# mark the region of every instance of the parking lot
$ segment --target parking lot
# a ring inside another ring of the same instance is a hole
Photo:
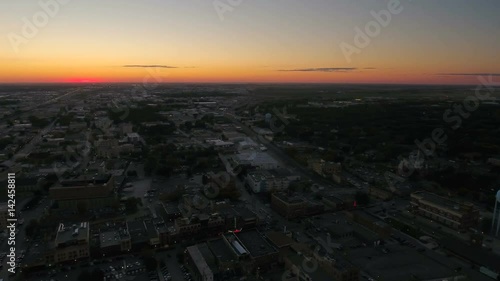
[[[51,269],[48,269],[31,274],[27,280],[35,281],[66,280],[78,280],[78,276],[84,271],[88,271],[91,272],[96,269],[100,269],[104,274],[107,280],[127,280],[131,281],[135,280],[140,281],[144,281],[149,280],[148,275],[141,259],[133,256],[123,256],[118,258],[97,260],[89,262],[83,262],[78,265],[64,266],[55,267]]]

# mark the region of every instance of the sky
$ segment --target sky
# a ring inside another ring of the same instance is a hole
[[[291,0],[54,0],[0,1],[0,83],[23,82],[245,82],[352,83],[438,84],[477,84],[479,75],[491,75],[500,81],[500,1],[495,0]]]

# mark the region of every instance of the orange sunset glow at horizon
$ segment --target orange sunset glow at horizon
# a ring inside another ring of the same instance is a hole
[[[159,0],[107,2],[92,0],[83,2],[52,0],[53,6],[44,6],[36,2],[5,4],[2,15],[9,23],[1,27],[3,51],[0,57],[0,83],[243,83],[355,83],[380,84],[477,84],[479,76],[500,76],[500,61],[496,47],[500,42],[499,36],[492,36],[500,25],[497,13],[499,5],[489,0],[490,5],[466,3],[460,4],[450,1],[409,3],[402,1],[396,7],[383,3],[360,4],[345,0],[321,1],[307,5],[298,0],[291,0],[285,4],[256,1],[243,1],[241,5],[219,10],[209,1],[194,0],[189,3]],[[464,12],[473,5],[476,13]]]

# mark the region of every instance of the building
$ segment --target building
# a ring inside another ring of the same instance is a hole
[[[54,243],[54,250],[49,252],[46,256],[46,262],[49,264],[55,264],[75,261],[84,258],[88,258],[90,254],[89,244],[90,230],[88,222],[81,222],[83,223],[67,226],[61,223],[59,225]]]
[[[257,270],[262,272],[272,268],[278,261],[279,257],[279,253],[257,230],[251,230],[245,231],[223,234],[224,243],[233,251],[235,257],[240,263],[242,270],[248,274],[257,272]]]
[[[321,213],[324,211],[325,207],[323,203],[319,202],[315,202],[308,200],[303,197],[297,196],[290,196],[283,192],[280,192],[272,194],[271,199],[271,205],[272,209],[287,219],[293,219],[305,216],[309,216]]]
[[[446,237],[438,240],[438,244],[449,253],[451,253],[456,256],[464,260],[477,267],[482,272],[493,278],[498,278],[500,275],[500,269],[499,256],[493,252],[489,251],[482,247],[478,247],[474,245],[466,243],[465,242],[454,237]]]
[[[380,188],[374,187],[375,186],[370,186],[369,189],[369,195],[372,197],[380,199],[384,201],[387,201],[392,199],[393,198],[393,194],[391,191]]]
[[[287,219],[291,219],[299,217],[304,216],[306,212],[307,204],[306,200],[304,198],[296,196],[289,196],[284,193],[273,193],[271,199],[271,206],[273,210],[274,210]]]
[[[477,226],[480,216],[478,208],[470,203],[462,203],[431,193],[421,191],[423,192],[416,192],[411,195],[411,211],[415,214],[428,218],[454,229],[468,229]]]
[[[206,178],[207,182],[213,189],[218,191],[218,196],[225,198],[226,197],[232,197],[234,196],[239,197],[239,193],[236,187],[236,181],[235,177],[227,173],[216,173],[211,172],[203,176]]]
[[[216,149],[221,150],[225,150],[230,151],[233,147],[234,149],[234,143],[229,141],[225,141],[218,139],[208,139],[210,140],[205,140],[205,142],[211,145]]]
[[[258,215],[254,213],[254,212],[247,208],[241,207],[235,207],[233,210],[235,211],[238,224],[237,228],[251,229],[256,227],[259,221],[259,219]],[[227,218],[226,216],[226,221],[228,221]]]
[[[251,190],[255,193],[267,192],[282,191],[287,190],[291,181],[287,177],[283,177],[276,173],[272,173],[271,171],[263,170],[258,170],[253,172],[250,172],[246,178],[246,183]]]
[[[324,252],[314,252],[304,247],[299,248],[293,247],[282,249],[283,253],[286,271],[286,279],[282,280],[295,281],[329,281],[333,280],[338,281],[359,281],[359,269],[350,262],[339,256],[332,257]],[[313,261],[313,264],[316,264],[315,270],[308,270],[304,266],[305,263],[311,264],[312,263],[307,261]]]
[[[198,246],[199,245],[195,245],[187,248],[187,253],[189,258],[189,262],[187,262],[192,264],[194,269],[195,269],[195,274],[197,278],[194,280],[205,281],[213,281],[214,279],[214,274],[212,270],[207,263],[206,259],[205,258],[202,254]]]
[[[339,211],[347,208],[346,203],[340,198],[334,195],[327,195],[322,197],[322,203],[330,210]]]
[[[149,245],[149,236],[148,232],[144,223],[144,221],[140,220],[136,220],[132,221],[127,221],[127,228],[130,235],[131,243],[131,248],[134,250],[140,250]]]
[[[130,123],[122,123],[120,126],[122,134],[124,134],[125,135],[133,132],[133,125]]]
[[[259,148],[259,144],[258,144],[252,139],[248,137],[244,137],[240,139],[237,145],[237,150],[240,151],[251,150],[255,150]]]
[[[121,229],[117,230],[111,230],[102,232],[99,234],[99,238],[100,254],[111,256],[111,255],[115,255],[130,251],[131,249],[131,238],[127,230],[128,229]]]
[[[59,185],[50,188],[49,193],[50,198],[58,203],[60,209],[74,209],[83,208],[85,209],[100,208],[117,204],[117,198],[114,192],[114,177],[108,173],[107,175],[89,176],[84,176],[74,179],[65,180],[61,181]]]
[[[131,143],[139,143],[141,140],[141,136],[140,138],[139,134],[135,133],[128,133],[127,136],[128,141]]]
[[[263,137],[270,141],[272,141],[274,137],[274,132],[270,129],[266,128],[252,127],[253,131],[257,133],[258,135]]]
[[[268,153],[257,151],[245,151],[240,153],[233,156],[232,159],[236,166],[240,165],[245,166],[250,166],[255,168],[264,169],[275,169],[279,167],[278,161],[271,157]]]
[[[178,204],[166,203],[160,202],[159,205],[157,212],[163,219],[166,222],[171,222],[180,217],[182,217],[182,214],[178,206]]]
[[[493,214],[491,231],[495,234],[493,235],[497,236],[499,235],[500,227],[500,214],[498,214],[500,211],[500,207],[498,206],[500,202],[500,190],[496,193],[494,209]],[[495,227],[496,224],[496,229]]]
[[[230,206],[225,206],[217,209],[217,211],[225,220],[225,230],[247,229],[251,229],[256,227],[259,221],[258,216],[252,211],[244,207],[234,207]]]
[[[41,243],[38,246],[30,248],[22,262],[19,262],[21,267],[26,270],[35,269],[40,269],[53,266],[57,264],[73,263],[81,259],[86,259],[90,257],[90,229],[88,221],[76,224],[68,225],[60,223],[57,229],[56,238],[48,243]]]
[[[224,130],[222,133],[222,134],[224,138],[225,139],[232,142],[238,142],[244,140],[246,137],[246,135],[242,133],[232,130]]]
[[[148,242],[150,246],[156,247],[160,245],[160,235],[154,223],[150,220],[146,220],[145,222],[144,220],[144,225],[145,225],[148,237]]]
[[[87,129],[87,123],[85,122],[79,122],[72,121],[69,125],[69,130],[76,131],[81,131]]]
[[[230,245],[226,243],[224,236],[219,236],[221,237],[207,242],[210,249],[215,257],[216,263],[219,268],[219,272],[224,272],[229,269],[229,270],[233,270],[239,266],[236,253],[232,249]]]
[[[95,142],[95,151],[97,156],[101,158],[113,158],[119,156],[120,149],[119,146],[118,140],[114,139],[101,139]]]
[[[195,234],[199,232],[201,228],[201,226],[200,222],[196,221],[191,221],[190,219],[186,218],[179,218],[175,220],[174,225],[176,232],[176,233],[180,235],[180,237],[185,236],[187,236]]]
[[[308,165],[310,169],[311,169],[316,173],[324,177],[329,178],[338,183],[341,183],[342,178],[341,176],[342,168],[341,163],[329,162],[325,161],[321,159],[314,159],[314,158],[308,160]]]
[[[363,210],[359,209],[360,210],[355,210],[347,212],[346,214],[351,220],[364,227],[370,230],[377,236],[366,240],[373,240],[369,242],[377,241],[381,239],[386,239],[390,236],[392,232],[392,228],[390,225],[376,217],[368,213]],[[365,237],[370,237],[369,231],[358,231],[358,234]],[[356,229],[356,227],[353,228]]]
[[[197,214],[187,218],[178,218],[174,220],[175,235],[181,240],[191,238],[195,236],[202,237],[208,237],[216,235],[226,230],[226,224],[224,218],[217,214],[213,214],[209,215],[205,214]]]

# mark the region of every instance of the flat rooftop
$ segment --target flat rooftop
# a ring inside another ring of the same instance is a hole
[[[204,257],[205,261],[210,268],[212,272],[216,272],[218,271],[217,268],[216,258],[208,246],[207,243],[201,243],[203,244],[198,244],[198,249],[202,255]]]
[[[339,204],[343,204],[344,202],[343,200],[335,195],[326,195],[328,196],[324,196],[323,198],[332,202]]]
[[[420,197],[420,200],[423,200],[435,205],[442,207],[454,212],[458,212],[460,211],[460,207],[465,205],[465,204],[454,200],[431,193],[427,192],[417,192],[412,194],[413,195],[417,197]]]
[[[224,262],[228,262],[234,260],[235,260],[236,257],[235,257],[233,252],[229,246],[224,242],[222,238],[212,240],[208,242],[208,244],[214,255],[219,261]]]
[[[325,271],[320,267],[319,266],[314,270],[309,272],[304,269],[303,265],[305,261],[305,257],[300,255],[294,251],[290,249],[285,249],[284,252],[284,256],[286,256],[290,261],[292,263],[300,269],[301,269],[302,273],[306,274],[312,279],[310,280],[319,281],[330,281],[335,280],[330,276],[328,275],[326,271]]]
[[[159,237],[155,226],[151,221],[145,221],[146,231],[147,229],[148,237],[151,239]]]
[[[348,235],[354,232],[354,227],[351,225],[343,223],[341,223],[327,227],[328,232],[332,234],[332,236],[340,237],[343,236]]]
[[[439,244],[455,253],[456,254],[477,264],[487,267],[492,270],[500,272],[500,262],[499,264],[500,257],[492,252],[489,252],[482,248],[478,248],[473,246],[468,245],[457,239],[448,237],[445,239],[440,239]]]
[[[110,179],[111,178],[111,174],[107,174],[109,175],[83,175],[77,178],[73,179],[67,179],[62,181],[61,180],[60,187],[62,187],[85,186],[90,184],[97,185],[103,185],[107,183]]]
[[[291,238],[282,233],[282,232],[273,231],[266,234],[267,238],[278,247],[280,248],[283,247],[290,245],[294,243],[294,240]]]
[[[276,164],[278,163],[274,158],[267,153],[255,151],[243,151],[233,157],[238,161],[248,161],[258,165],[259,164],[268,164],[266,163]]]
[[[293,176],[293,175],[291,171],[285,168],[277,168],[275,169],[269,170],[269,173],[275,177],[288,177]]]
[[[245,207],[234,207],[234,209],[237,213],[243,220],[249,220],[257,218],[257,215],[249,209]]]
[[[274,196],[283,201],[290,204],[295,204],[305,202],[305,199],[301,197],[297,196],[287,196],[286,194],[282,193],[276,193],[272,196]]]
[[[103,248],[109,247],[112,246],[120,245],[120,241],[121,241],[119,232],[117,231],[106,231],[108,232],[103,232],[101,233],[99,238],[100,240],[100,247]]]
[[[84,222],[76,224],[70,225],[72,224],[65,225],[61,223],[58,228],[55,243],[56,241],[56,245],[65,244],[71,244],[79,242],[77,241],[88,240],[89,238],[89,222]]]
[[[381,280],[394,281],[408,280],[408,278],[414,276],[416,280],[439,280],[448,277],[452,277],[458,275],[453,270],[431,259],[411,248],[395,245],[397,246],[387,246],[390,252],[385,254],[379,249],[371,247],[352,249],[349,255],[352,263],[371,276]]]
[[[277,253],[277,250],[272,246],[266,240],[260,233],[255,230],[251,230],[247,231],[243,231],[236,234],[237,238],[241,241],[244,247],[248,250],[250,255],[254,258],[270,254]]]
[[[197,245],[195,245],[187,248],[187,250],[200,274],[205,275],[203,274],[211,275],[211,271],[210,268],[206,262],[205,259],[199,249]]]
[[[180,211],[178,207],[178,204],[169,204],[165,203],[164,206],[165,206],[165,210],[167,214],[175,214],[180,213]]]
[[[148,234],[145,226],[143,221],[139,220],[135,221],[131,221],[127,222],[128,227],[130,235],[131,238],[133,242],[137,242],[146,241],[148,240]]]
[[[265,180],[265,179],[272,178],[272,176],[270,172],[266,170],[255,170],[257,171],[253,171],[249,173],[248,172],[248,176],[252,178],[254,181]]]

